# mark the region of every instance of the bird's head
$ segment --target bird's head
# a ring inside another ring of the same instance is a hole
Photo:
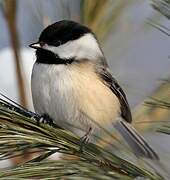
[[[70,59],[78,61],[80,61],[84,59],[92,60],[94,61],[98,59],[103,56],[102,52],[97,41],[95,36],[91,30],[87,27],[78,23],[71,21],[65,20],[63,20],[50,25],[44,29],[40,35],[38,42],[34,43],[31,44],[30,47],[36,49],[36,51],[37,59],[43,63],[43,61],[52,63],[57,64],[57,59],[64,63],[65,61]]]

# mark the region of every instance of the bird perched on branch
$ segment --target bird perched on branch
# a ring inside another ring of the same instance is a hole
[[[75,133],[86,140],[98,132],[99,134],[102,126],[103,129],[107,129],[107,127],[115,127],[120,133],[138,157],[144,157],[152,159],[158,159],[157,155],[147,142],[144,139],[130,124],[132,121],[131,111],[125,94],[119,84],[112,76],[103,53],[93,32],[88,27],[72,21],[65,20],[54,23],[43,30],[37,42],[30,45],[30,47],[36,49],[36,61],[33,68],[31,81],[33,101],[36,112],[43,114],[49,117],[58,125]]]

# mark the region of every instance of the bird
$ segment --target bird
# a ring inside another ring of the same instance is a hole
[[[114,127],[122,136],[137,157],[147,158],[155,160],[159,158],[157,154],[141,135],[131,126],[132,118],[130,107],[128,103],[126,95],[116,79],[112,75],[108,64],[103,52],[95,35],[90,28],[80,23],[69,20],[61,20],[46,27],[41,33],[37,41],[29,45],[31,48],[35,49],[36,60],[33,66],[31,78],[31,83],[32,97],[35,111],[43,116],[48,117],[63,128],[69,130],[79,136],[89,140],[96,133],[100,134],[101,128],[108,130],[107,127]]]

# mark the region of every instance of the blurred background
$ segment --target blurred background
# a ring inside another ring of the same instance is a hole
[[[155,123],[148,123],[152,121],[161,121],[169,120],[170,112],[168,108],[160,108],[159,103],[165,101],[170,103],[170,19],[170,0],[129,0],[127,1],[121,0],[52,0],[48,1],[44,0],[0,0],[0,88],[0,92],[15,101],[32,110],[33,109],[30,86],[30,80],[32,67],[35,60],[34,51],[27,46],[37,40],[41,31],[50,24],[57,21],[65,19],[70,19],[84,24],[90,27],[96,33],[107,60],[111,68],[113,76],[117,79],[127,95],[133,113],[134,125],[140,130],[145,130],[146,139],[151,142],[163,159],[166,159],[165,163],[170,163],[169,152],[170,154],[170,143],[169,136],[154,133]],[[8,166],[10,162],[4,161],[1,166]]]

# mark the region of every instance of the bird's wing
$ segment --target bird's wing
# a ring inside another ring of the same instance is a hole
[[[137,157],[143,157],[156,160],[159,160],[159,156],[157,154],[139,133],[129,124],[132,120],[132,118],[130,108],[125,94],[122,89],[119,85],[117,81],[114,79],[109,71],[109,70],[108,66],[105,66],[101,65],[101,67],[97,68],[97,71],[103,81],[111,90],[118,98],[121,106],[121,117],[129,123],[127,123],[124,121],[120,120],[115,123],[114,126],[119,132],[126,141],[127,143],[131,148],[134,153]]]
[[[98,69],[97,71],[103,81],[112,91],[118,98],[121,106],[121,115],[123,118],[125,120],[130,123],[132,122],[132,117],[129,105],[125,94],[120,86],[116,80],[114,79],[109,71],[108,67],[103,67],[103,66],[99,68]]]

